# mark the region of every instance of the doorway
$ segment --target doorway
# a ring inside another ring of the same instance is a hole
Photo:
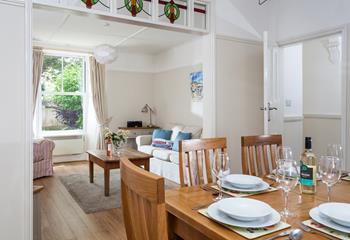
[[[344,125],[345,117],[343,110],[345,103],[343,90],[342,67],[343,38],[341,33],[321,36],[307,39],[281,46],[279,50],[278,59],[278,76],[282,83],[281,89],[282,93],[281,103],[283,115],[283,128],[284,144],[292,147],[293,151],[297,154],[301,153],[303,149],[303,139],[306,137],[312,137],[313,141],[313,150],[317,156],[324,155],[328,145],[333,143],[345,145],[345,131],[341,131]]]

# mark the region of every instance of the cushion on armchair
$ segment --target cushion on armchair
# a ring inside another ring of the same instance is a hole
[[[157,138],[152,140],[152,145],[153,147],[162,148],[166,149],[171,150],[173,146],[173,142],[169,140],[161,139],[160,139]]]
[[[179,132],[174,142],[173,147],[173,151],[177,151],[178,153],[179,149],[179,141],[184,140],[190,140],[192,136],[192,134],[191,133]]]
[[[152,139],[159,139],[170,140],[172,134],[172,130],[156,129],[155,129],[153,133]]]

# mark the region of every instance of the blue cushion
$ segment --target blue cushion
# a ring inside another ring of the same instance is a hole
[[[170,138],[171,140],[172,130],[165,130],[161,129],[157,129],[155,130],[154,130],[153,134],[152,139],[161,139],[170,140]]]
[[[182,140],[190,140],[192,137],[192,133],[188,133],[182,132],[180,131],[177,136],[175,140],[174,141],[174,142],[172,150],[175,151],[179,151],[179,141]]]

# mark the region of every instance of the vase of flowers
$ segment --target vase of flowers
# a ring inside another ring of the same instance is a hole
[[[118,156],[120,156],[122,146],[126,143],[128,134],[128,131],[123,130],[119,130],[116,132],[111,131],[109,128],[105,128],[104,131],[104,135],[105,141],[111,140],[113,144],[113,149],[114,153]]]

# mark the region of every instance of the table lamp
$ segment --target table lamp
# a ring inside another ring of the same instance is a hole
[[[147,104],[141,109],[142,114],[143,113],[149,113],[150,115],[150,119],[148,127],[153,127],[152,120],[152,113],[154,112],[152,108]]]

